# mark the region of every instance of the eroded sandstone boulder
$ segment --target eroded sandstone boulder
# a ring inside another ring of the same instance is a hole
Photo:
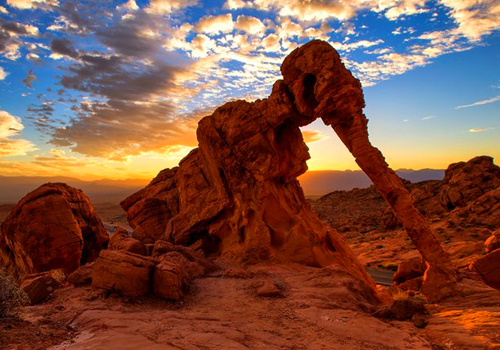
[[[82,264],[95,260],[101,249],[106,248],[109,241],[109,235],[102,223],[95,213],[87,196],[81,191],[62,183],[48,183],[27,194],[14,208],[9,214],[1,226],[0,247],[0,254],[1,264],[8,267],[19,275],[30,273],[47,271],[63,267],[66,273],[70,273],[78,268]]]
[[[478,273],[484,282],[490,286],[496,289],[500,290],[500,249],[497,249],[476,260],[471,264],[470,269]]]
[[[121,250],[103,250],[93,265],[91,275],[93,288],[116,292],[129,297],[140,297],[148,294],[149,292],[154,269],[156,265],[153,259],[147,257]]]
[[[426,269],[426,267],[421,258],[416,258],[402,262],[399,266],[395,274],[393,275],[393,279],[396,283],[400,284],[418,277],[423,276]]]
[[[147,255],[147,251],[144,244],[138,240],[130,236],[128,232],[124,229],[118,226],[116,230],[113,234],[110,240],[108,248],[112,250],[124,250],[133,253],[141,255]]]

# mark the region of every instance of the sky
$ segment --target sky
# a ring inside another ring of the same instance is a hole
[[[500,162],[500,0],[350,0],[211,0],[96,1],[92,0],[0,0],[0,176],[72,176],[87,180],[103,178],[152,178],[162,169],[175,166],[197,143],[195,133],[198,121],[223,103],[237,99],[253,100],[268,97],[274,82],[281,78],[279,67],[286,55],[299,46],[313,39],[325,40],[335,47],[345,65],[363,84],[371,142],[383,152],[392,168],[446,168],[448,164],[481,155],[490,155]],[[354,160],[331,129],[317,121],[301,129],[312,156],[308,164],[310,170],[357,170]]]

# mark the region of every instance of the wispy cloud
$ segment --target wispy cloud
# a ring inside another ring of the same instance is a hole
[[[499,101],[500,101],[500,94],[498,95],[493,97],[489,99],[479,101],[469,104],[456,106],[455,109],[459,109],[472,107],[477,106],[493,103]]]
[[[311,143],[321,141],[328,138],[328,136],[323,133],[319,131],[302,130],[302,135],[305,143]]]
[[[423,117],[422,120],[424,121],[429,120],[435,118],[435,116],[425,116],[427,117]]]
[[[472,128],[468,130],[470,131],[469,132],[475,133],[479,132],[483,132],[489,129],[485,128]]]

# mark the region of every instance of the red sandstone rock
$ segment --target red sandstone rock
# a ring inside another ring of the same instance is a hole
[[[500,168],[493,163],[493,158],[486,156],[481,156],[472,159],[467,162],[462,162],[451,164],[446,171],[440,193],[442,204],[449,209],[457,207],[461,207],[480,197],[487,192],[500,187]]]
[[[486,227],[494,230],[500,228],[500,187],[489,191],[473,201],[466,206],[459,209],[456,213],[454,211],[455,217],[457,222],[464,226],[468,226],[473,225]]]
[[[453,294],[456,284],[456,275],[448,255],[441,247],[423,216],[415,207],[413,199],[401,180],[387,164],[381,152],[371,145],[368,137],[367,120],[362,110],[365,106],[360,82],[345,69],[336,51],[324,42],[313,41],[294,51],[286,58],[281,68],[286,86],[294,98],[295,105],[303,117],[302,121],[305,125],[320,117],[326,125],[330,125],[355,158],[358,165],[368,175],[394,212],[426,262],[428,267],[424,276],[422,291],[431,302],[440,300]]]
[[[419,277],[423,275],[426,269],[425,264],[423,263],[421,258],[413,258],[415,259],[408,260],[402,263],[398,266],[398,270],[396,272],[393,276],[393,281],[399,284],[412,279]]]
[[[114,250],[124,250],[136,254],[143,255],[147,255],[147,251],[145,245],[137,239],[130,237],[127,231],[121,227],[117,227],[116,231],[112,236],[109,243],[109,249]]]
[[[258,296],[265,297],[282,297],[283,295],[282,291],[279,289],[277,287],[273,281],[269,279],[265,279],[262,285],[257,288],[256,292]]]
[[[201,120],[197,132],[199,146],[181,161],[178,168],[163,171],[145,188],[121,202],[133,229],[145,237],[140,239],[153,241],[162,238],[177,245],[190,245],[200,241],[202,250],[208,255],[223,255],[243,263],[256,263],[263,260],[290,261],[316,266],[338,265],[371,288],[373,295],[376,295],[375,286],[344,240],[338,233],[323,225],[312,211],[296,178],[307,170],[306,161],[310,157],[298,126],[307,125],[313,119],[298,110],[285,83],[277,81],[269,98],[251,103],[239,101],[229,103],[217,109],[212,115]],[[335,62],[329,58],[330,62],[312,60],[312,64],[322,65],[326,64],[325,68],[348,73],[340,62]],[[335,52],[328,44],[315,42],[319,51]]]
[[[10,270],[17,270],[19,274],[46,271],[62,267],[68,274],[80,266],[97,258],[100,250],[107,247],[109,236],[102,223],[95,213],[87,197],[83,192],[62,183],[48,183],[31,192],[22,199],[9,214],[1,226],[0,247],[0,253],[1,265],[11,266]]]
[[[178,300],[182,298],[186,293],[190,282],[195,278],[204,274],[204,270],[202,266],[194,262],[189,261],[185,256],[178,252],[170,252],[159,257],[160,263],[155,267],[153,281],[153,290],[154,294],[165,299]]]
[[[496,289],[500,290],[500,249],[497,249],[476,260],[471,264],[470,269],[477,272],[486,284]]]
[[[80,266],[77,270],[68,275],[67,281],[75,286],[79,286],[89,284],[93,281],[91,276],[94,263],[93,262],[85,265]]]
[[[144,296],[149,292],[154,268],[156,264],[153,259],[121,250],[103,250],[95,262],[92,269],[92,287],[122,294],[126,296],[135,297]]]
[[[52,276],[49,271],[45,273],[26,276],[25,280],[22,282],[21,287],[28,296],[31,305],[37,304],[43,301],[52,294],[54,290],[60,287],[60,283]]]
[[[500,249],[500,229],[494,231],[490,237],[486,240],[485,245],[485,253],[489,253],[497,249]]]
[[[363,114],[364,100],[360,82],[344,67],[336,51],[325,42],[314,41],[294,51],[286,58],[281,68],[284,80],[276,82],[269,98],[251,103],[240,101],[228,103],[200,121],[197,131],[199,146],[181,161],[178,168],[164,170],[145,188],[122,202],[130,223],[143,242],[162,238],[176,244],[190,245],[201,240],[201,247],[207,255],[223,255],[244,263],[254,263],[264,260],[291,261],[316,266],[338,265],[369,286],[376,296],[374,284],[340,235],[322,224],[314,214],[305,199],[297,179],[307,168],[308,151],[299,128],[319,118],[332,127],[393,209],[429,266],[424,278],[423,289],[429,299],[437,301],[451,294],[455,287],[456,277],[449,258],[437,241],[424,218],[416,209],[412,198],[402,182],[388,166],[380,152],[370,144],[368,137],[367,120]]]

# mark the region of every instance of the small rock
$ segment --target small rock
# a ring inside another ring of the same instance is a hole
[[[372,316],[381,319],[389,319],[393,317],[392,313],[388,307],[387,306],[383,306],[379,308],[374,312],[373,311]]]
[[[422,302],[410,298],[406,299],[395,300],[390,309],[391,312],[396,320],[404,321],[405,320],[410,320],[414,315],[418,314],[422,314],[426,315],[428,312],[423,302]]]
[[[411,320],[416,327],[419,328],[425,328],[428,324],[428,318],[426,315],[419,313],[418,313],[414,315],[413,316]]]
[[[277,288],[277,287],[273,281],[269,279],[264,280],[264,281],[263,285],[258,288],[257,291],[257,295],[263,297],[283,297],[283,294],[281,290]]]

